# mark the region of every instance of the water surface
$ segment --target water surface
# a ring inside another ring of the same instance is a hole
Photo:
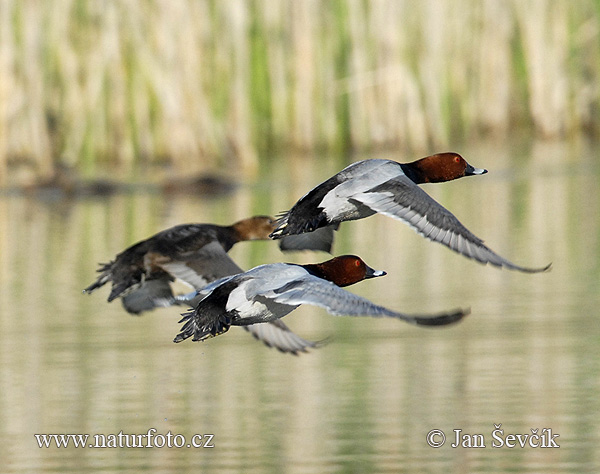
[[[333,253],[358,253],[373,267],[387,270],[387,277],[357,284],[350,290],[396,310],[411,312],[431,312],[470,306],[472,315],[456,327],[437,329],[414,328],[399,321],[334,317],[319,309],[303,307],[285,319],[303,338],[332,338],[327,346],[296,357],[269,350],[238,328],[205,343],[171,343],[178,330],[178,309],[161,309],[141,317],[128,316],[118,302],[106,304],[107,288],[85,296],[80,291],[95,278],[96,263],[105,261],[127,246],[162,229],[183,222],[229,223],[249,215],[280,212],[311,187],[341,168],[341,164],[317,159],[274,163],[264,178],[245,184],[233,196],[216,199],[141,193],[77,201],[47,201],[15,195],[0,198],[0,454],[5,472],[327,472],[597,472],[600,467],[599,379],[600,367],[600,263],[600,199],[598,149],[584,146],[542,145],[518,151],[498,151],[494,144],[463,151],[473,164],[491,169],[488,175],[425,188],[495,250],[518,264],[538,266],[554,262],[550,273],[529,275],[482,266],[423,239],[401,223],[379,216],[341,226]],[[212,434],[213,448],[38,448],[34,434],[144,434],[153,428],[157,434],[182,434],[188,443],[194,434]],[[272,242],[254,242],[237,245],[230,254],[243,268],[282,260],[304,262],[326,260],[327,254],[282,254]],[[560,448],[493,448],[492,430],[500,422],[505,435],[552,429]],[[486,448],[451,448],[455,430],[484,436]],[[434,450],[425,438],[433,428],[446,432],[446,445]]]

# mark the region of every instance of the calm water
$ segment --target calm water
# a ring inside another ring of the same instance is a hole
[[[285,319],[304,338],[333,338],[327,346],[295,358],[268,349],[237,328],[206,343],[171,343],[178,329],[178,309],[162,309],[139,318],[127,315],[118,302],[106,304],[107,288],[89,296],[80,291],[95,278],[96,262],[106,261],[128,245],[166,227],[183,222],[230,222],[257,213],[275,213],[288,207],[308,189],[342,167],[339,163],[279,162],[266,174],[275,180],[249,183],[233,196],[214,200],[194,197],[166,198],[156,194],[121,195],[105,199],[50,203],[31,198],[5,196],[0,199],[0,456],[3,472],[292,472],[598,472],[600,468],[600,314],[600,177],[597,147],[542,145],[520,152],[498,151],[497,145],[461,150],[474,165],[491,169],[488,175],[425,188],[495,250],[519,264],[538,266],[553,262],[551,273],[526,275],[480,265],[424,240],[400,222],[379,216],[341,226],[334,253],[359,253],[371,266],[388,271],[387,277],[353,286],[351,290],[389,307],[409,312],[434,312],[457,307],[471,307],[472,315],[458,326],[438,330],[411,327],[398,321],[332,317],[320,309],[302,308]],[[38,448],[34,434],[144,434],[153,428],[156,435],[183,435],[187,444],[195,434],[212,434],[212,448]],[[283,255],[271,241],[239,244],[231,254],[242,267],[283,260],[307,262],[325,260],[327,255]],[[494,424],[501,424],[505,436],[551,429],[560,448],[492,448]],[[482,435],[486,448],[451,447],[455,430]],[[446,432],[446,444],[436,450],[427,444],[426,435],[435,428]]]

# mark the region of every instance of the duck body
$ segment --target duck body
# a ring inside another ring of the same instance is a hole
[[[120,298],[125,310],[134,315],[160,307],[176,305],[195,305],[199,297],[173,294],[171,284],[175,279],[179,279],[197,290],[217,279],[244,272],[226,253],[237,243],[246,240],[266,240],[274,227],[274,220],[267,216],[255,216],[228,226],[209,224],[183,224],[169,228],[131,246],[120,253],[109,263],[101,264],[98,270],[100,274],[96,281],[83,290],[90,293],[110,282],[112,286],[108,302]],[[270,324],[248,326],[244,328],[260,341],[283,352],[296,354],[318,346],[316,342],[306,340],[295,334],[281,320]],[[285,240],[291,249],[317,248],[330,245],[333,239],[333,229],[327,230],[319,236],[319,241],[302,239]]]
[[[239,273],[243,271],[227,254],[235,244],[242,241],[259,240],[269,240],[269,235],[275,228],[275,222],[270,216],[255,216],[228,226],[194,223],[177,225],[162,231],[129,247],[120,253],[109,263],[101,264],[98,270],[100,274],[96,281],[83,290],[89,293],[111,281],[112,287],[108,299],[109,303],[120,296],[125,307],[130,313],[135,314],[152,309],[157,306],[167,306],[173,303],[173,296],[170,290],[170,283],[177,277],[197,290],[219,278]],[[280,241],[281,250],[319,250],[330,252],[333,240],[334,227],[326,227],[318,231],[314,236],[290,235]],[[141,288],[148,282],[153,282],[148,288]],[[132,295],[133,291],[139,291],[137,295]],[[151,296],[156,296],[153,304]]]
[[[192,311],[184,314],[180,322],[185,323],[173,342],[180,342],[190,337],[195,341],[202,340],[224,333],[233,325],[244,326],[267,322],[273,322],[285,316],[302,304],[308,304],[321,307],[335,315],[390,317],[400,319],[413,324],[430,326],[450,324],[459,320],[469,312],[460,310],[435,316],[412,316],[396,312],[375,304],[341,288],[362,280],[385,275],[385,272],[371,269],[358,256],[346,255],[318,264],[303,265],[283,263],[262,265],[240,274],[218,280],[202,290],[205,296]]]
[[[351,165],[313,189],[300,199],[291,210],[284,214],[278,221],[278,228],[272,233],[274,237],[312,232],[322,227],[347,221],[369,217],[377,212],[354,198],[359,189],[369,190],[388,181],[398,175],[398,163],[387,160],[374,159],[361,161]]]
[[[403,164],[391,160],[375,159],[365,160],[353,163],[306,194],[287,212],[278,219],[278,226],[271,236],[276,238],[306,232],[311,232],[321,227],[346,221],[361,219],[380,212],[389,214],[389,210],[381,210],[385,201],[392,201],[403,207],[415,207],[431,213],[436,207],[432,203],[438,204],[416,185],[418,184],[455,179],[462,176],[485,174],[486,170],[472,167],[457,154],[445,153],[424,158],[413,163]],[[447,161],[458,164],[457,170],[453,172],[448,171],[429,177],[426,170],[419,169],[419,162],[432,159],[443,164]]]
[[[466,176],[486,174],[487,170],[472,167],[457,153],[440,153],[410,163],[402,164],[394,161],[377,159],[359,161],[349,166],[313,189],[300,199],[291,209],[280,216],[276,228],[271,237],[277,239],[290,235],[311,232],[324,226],[337,225],[344,221],[361,219],[379,213],[405,222],[423,236],[431,240],[442,244],[466,257],[497,266],[530,273],[544,271],[550,267],[528,268],[517,265],[500,256],[485,245],[482,240],[467,229],[453,214],[438,203],[420,188],[419,184],[444,182]]]
[[[113,282],[108,301],[124,296],[140,287],[144,282],[154,281],[157,288],[158,281],[169,282],[178,277],[195,288],[201,288],[215,279],[243,271],[225,254],[240,240],[253,240],[236,231],[235,226],[219,226],[211,224],[182,224],[162,231],[129,247],[115,257],[111,262],[101,265],[99,269],[100,277],[83,291],[89,293],[109,282]],[[258,221],[257,217],[251,219]]]

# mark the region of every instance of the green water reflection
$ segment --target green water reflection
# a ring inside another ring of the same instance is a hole
[[[6,196],[0,200],[0,383],[0,455],[6,472],[292,472],[595,472],[599,471],[600,299],[600,175],[591,151],[553,145],[514,155],[485,147],[464,152],[473,164],[491,169],[487,176],[427,187],[427,191],[450,209],[491,247],[517,263],[534,266],[554,262],[550,274],[526,275],[480,266],[421,238],[403,224],[378,216],[341,226],[334,253],[358,253],[372,266],[389,271],[386,278],[360,283],[351,290],[392,308],[409,312],[428,312],[470,306],[473,315],[456,327],[432,331],[394,321],[332,317],[321,310],[303,307],[285,319],[301,336],[316,339],[333,336],[329,345],[299,357],[287,356],[261,346],[240,329],[199,344],[170,342],[178,330],[178,310],[162,309],[142,317],[131,317],[116,303],[106,304],[107,290],[84,296],[80,290],[93,280],[96,266],[131,243],[168,226],[188,221],[229,223],[250,214],[281,211],[313,185],[339,169],[339,164],[305,161],[286,168],[283,163],[273,164],[266,179],[250,184],[231,197],[216,200],[141,194],[65,203]],[[214,434],[214,448],[130,449],[37,448],[34,433],[144,434],[152,427],[160,434]],[[560,449],[491,448],[494,423],[502,423],[505,435],[547,428],[559,434]],[[264,262],[323,260],[327,255],[283,255],[272,242],[252,242],[234,247],[232,257],[245,269]],[[453,430],[485,434],[486,449],[452,448]],[[426,433],[435,428],[447,432],[447,444],[437,450],[426,445]]]

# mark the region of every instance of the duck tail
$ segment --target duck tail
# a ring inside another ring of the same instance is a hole
[[[201,317],[197,308],[182,314],[182,319],[178,322],[181,323],[186,322],[174,339],[173,342],[178,343],[193,336],[192,341],[196,342],[205,340],[210,338],[215,337],[228,331],[231,325],[231,318],[225,314],[215,320],[202,324]]]
[[[293,209],[277,216],[276,220],[277,226],[273,232],[268,236],[273,239],[280,239],[286,236],[314,232],[314,231],[323,227],[332,225],[335,230],[340,222],[335,223],[329,221],[326,215],[321,208],[318,208],[316,212],[311,216],[304,219],[299,219],[297,213],[292,214]]]
[[[279,239],[289,234],[288,224],[289,222],[290,211],[286,211],[276,215],[276,227],[273,231],[269,236],[272,239]]]
[[[106,283],[111,280],[111,273],[113,261],[108,263],[100,263],[97,272],[102,274],[97,278],[97,280],[83,290],[83,293],[91,293],[98,288],[102,287]]]

